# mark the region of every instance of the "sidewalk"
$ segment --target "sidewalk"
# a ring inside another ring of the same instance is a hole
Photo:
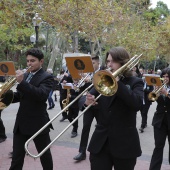
[[[65,132],[53,145],[51,148],[53,159],[54,166],[54,170],[90,170],[89,153],[87,152],[87,159],[78,163],[73,160],[73,157],[78,154],[78,151],[81,134],[82,126],[82,116],[79,120],[78,136],[74,138],[70,138],[71,134],[72,127]],[[0,170],[9,170],[11,162],[11,158],[8,158],[8,153],[12,151],[12,146],[13,128],[16,116],[16,113],[18,109],[18,104],[12,104],[2,112],[2,119],[6,128],[7,140],[0,144]],[[148,120],[148,126],[143,134],[139,133],[141,143],[142,151],[142,156],[138,158],[135,170],[148,170],[150,161],[154,146],[153,129],[151,123],[154,111],[155,111],[156,103],[153,103],[149,111]],[[42,170],[41,164],[39,159],[34,160],[32,157],[26,156],[23,170]],[[60,122],[61,116],[59,116],[53,123],[54,129],[56,130],[51,131],[50,135],[52,140],[70,123],[68,121]],[[164,159],[163,164],[161,170],[170,170],[170,166],[168,164],[168,156],[169,148],[167,142],[164,151]],[[60,111],[59,102],[57,101],[54,109],[48,111],[51,119]],[[139,130],[141,120],[141,116],[139,112],[137,115],[137,127]],[[37,153],[34,146],[31,142],[30,149],[31,153]],[[92,125],[91,130],[90,137],[94,130],[96,122],[94,121]]]

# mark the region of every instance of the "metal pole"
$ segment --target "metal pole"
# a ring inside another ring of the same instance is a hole
[[[38,48],[38,32],[39,26],[35,26],[36,39],[35,43],[35,47]]]

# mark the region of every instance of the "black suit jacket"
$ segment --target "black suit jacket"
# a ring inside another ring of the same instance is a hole
[[[36,132],[49,121],[49,117],[47,112],[46,110],[47,106],[46,102],[49,94],[53,86],[54,81],[53,77],[42,69],[40,69],[32,78],[28,84],[25,80],[28,75],[28,73],[26,73],[24,79],[17,87],[17,91],[14,95],[13,103],[18,102],[20,102],[15,124],[14,129],[14,133],[15,133],[19,130],[21,134],[28,135],[32,135]],[[42,132],[44,133],[49,132],[49,128],[47,128]]]
[[[99,153],[106,142],[108,140],[110,151],[112,155],[118,158],[133,158],[141,155],[141,151],[138,133],[136,127],[136,113],[140,108],[142,104],[143,100],[143,83],[142,79],[135,77],[128,77],[118,82],[118,89],[115,95],[111,96],[112,97],[101,96],[98,101],[99,109],[99,121],[97,126],[92,136],[89,146],[88,150],[92,153]],[[90,92],[91,94],[98,95],[94,88]],[[84,102],[80,103],[80,108],[82,107],[83,103]]]
[[[152,125],[158,128],[160,128],[162,124],[164,117],[165,116],[167,116],[168,126],[169,131],[170,129],[170,98],[166,97],[162,95],[160,95],[157,100],[157,104],[156,111],[153,118]]]

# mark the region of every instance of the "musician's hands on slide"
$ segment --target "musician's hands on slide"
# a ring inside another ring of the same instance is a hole
[[[160,92],[162,94],[166,96],[167,96],[168,91],[167,90],[166,88],[162,88]]]
[[[16,79],[18,83],[22,83],[20,82],[24,79],[24,75],[22,70],[17,70],[16,73]]]
[[[93,102],[93,105],[99,104],[95,101],[95,96],[90,94],[91,93],[87,93],[86,98],[85,104],[88,105],[92,104]]]

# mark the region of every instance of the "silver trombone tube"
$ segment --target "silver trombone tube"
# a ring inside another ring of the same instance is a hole
[[[82,116],[93,104],[92,102],[91,104],[86,107],[83,111],[83,112],[78,115],[67,127],[66,125],[66,128],[60,133],[59,134],[56,138],[52,140],[50,144],[45,147],[39,154],[35,155],[31,154],[28,150],[27,148],[26,150],[27,154],[30,154],[28,155],[36,159],[37,158],[38,158],[44,154],[44,152],[46,152],[57,139],[61,137],[59,136],[62,136],[69,127],[73,125],[72,124]],[[28,144],[31,139],[31,138],[25,143],[25,147],[29,145]],[[100,93],[96,98],[94,102],[102,95]]]
[[[77,92],[81,89],[78,89],[83,86],[85,82],[85,79],[92,73],[88,73],[84,78],[82,78],[76,87],[75,91]]]
[[[60,137],[57,137],[63,135],[60,133],[47,147],[38,154],[36,155],[31,154],[28,149],[28,146],[31,141],[32,140],[37,136],[47,127],[61,114],[68,108],[76,101],[86,92],[92,87],[93,87],[93,84],[92,84],[88,87],[80,94],[71,102],[62,110],[55,116],[46,124],[38,131],[30,138],[26,141],[25,145],[25,149],[26,153],[27,154],[32,157],[35,158],[37,158],[41,156],[55,141],[56,140]],[[75,120],[74,118],[73,122],[74,121],[69,127],[75,122],[78,118]],[[66,128],[62,131],[66,131],[68,128],[66,130]]]

